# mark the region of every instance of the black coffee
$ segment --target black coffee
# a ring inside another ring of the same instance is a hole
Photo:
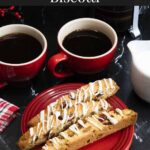
[[[42,51],[42,47],[39,41],[35,39],[35,38],[31,36],[26,34],[19,33],[17,34],[12,34],[6,35],[2,37],[0,37],[0,61],[2,61],[8,63],[13,63],[15,64],[20,63],[24,63],[32,60],[38,56]]]
[[[63,46],[69,51],[72,53],[82,56],[95,56],[100,55],[108,51],[112,46],[112,44],[110,40],[106,35],[101,32],[99,32],[92,30],[78,30],[80,31],[75,31],[71,33],[67,36],[66,37],[63,42]]]

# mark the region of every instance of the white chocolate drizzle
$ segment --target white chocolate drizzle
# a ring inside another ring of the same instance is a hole
[[[78,120],[78,123],[84,128],[86,128],[86,126],[82,120],[80,120],[82,119]]]
[[[65,139],[69,139],[68,133],[67,135],[65,132],[61,132],[60,135]]]
[[[95,115],[92,116],[94,117],[99,121],[101,122],[105,120],[104,118],[100,117],[99,116],[95,114]]]
[[[67,113],[67,109],[64,109],[63,114],[63,120],[61,121],[62,123],[63,124],[68,121],[69,117]]]
[[[70,101],[72,100],[68,100],[68,106],[71,107],[73,106],[72,102]]]
[[[82,93],[82,87],[79,91],[78,89],[77,101],[78,103],[82,102],[82,96],[83,98]]]
[[[94,112],[97,113],[99,112],[99,102],[95,107]]]
[[[83,101],[84,103],[87,99],[88,98],[87,89],[82,88],[83,92]]]
[[[40,128],[40,123],[38,123],[37,134],[37,136],[40,136],[42,131],[42,128]]]
[[[78,128],[76,124],[74,124],[70,126],[69,129],[73,132],[78,135],[80,134],[80,130]]]
[[[32,126],[29,130],[31,138],[34,134],[34,131]]]
[[[82,107],[82,114],[85,116],[86,115],[88,110],[87,105],[86,103],[81,103]]]
[[[47,144],[45,144],[42,148],[42,150],[49,150],[49,148]]]
[[[110,84],[111,89],[113,89],[114,88],[113,81],[111,78],[108,79]]]
[[[89,83],[89,88],[92,94],[95,95],[94,88],[95,83]]]
[[[71,92],[69,93],[70,99],[75,100],[76,96],[77,95],[73,92]]]
[[[53,138],[48,141],[51,141],[55,148],[58,149],[59,148],[59,144],[60,140],[56,137]]]
[[[34,143],[36,139],[37,136],[34,131],[33,127],[32,127],[29,129],[30,135],[32,138],[32,142]]]
[[[99,80],[98,81],[98,90],[96,94],[96,95],[103,94],[102,82]]]
[[[43,109],[40,113],[40,120],[42,123],[45,119],[45,111]]]
[[[107,101],[105,100],[100,99],[100,103],[103,109],[106,110],[107,110],[109,106]]]
[[[102,109],[107,110],[108,108],[108,102],[105,100],[103,100],[104,104],[104,108]]]
[[[47,107],[47,117],[49,117],[51,112],[51,108],[49,104]]]
[[[118,120],[117,120],[109,115],[110,114],[106,112],[102,112],[112,124],[117,124],[118,122]]]
[[[104,79],[104,80],[106,87],[106,91],[108,91],[109,87],[107,80],[108,79]]]
[[[92,93],[90,89],[91,88],[88,89],[89,93],[89,100],[92,101]]]
[[[49,125],[50,123],[50,129],[53,127],[54,123],[54,116],[50,116],[52,117],[48,120],[50,120]]]
[[[63,96],[61,100],[61,107],[62,109],[67,108],[68,108],[68,104],[66,98]]]
[[[123,116],[123,113],[121,109],[117,108],[116,107],[115,111],[122,116]]]
[[[92,116],[93,117],[89,117],[88,116],[87,121],[93,125],[101,130],[102,128],[100,123],[97,118]]]

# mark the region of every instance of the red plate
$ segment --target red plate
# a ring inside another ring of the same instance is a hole
[[[78,83],[67,83],[69,84],[64,84],[55,86],[46,90],[34,98],[29,104],[26,108],[22,117],[21,124],[21,129],[23,134],[26,130],[27,132],[27,123],[31,118],[37,114],[49,104],[53,102],[57,99],[63,95],[67,94],[72,90],[74,90],[80,87],[84,84]],[[132,142],[133,135],[134,131],[134,126],[129,126],[129,127],[120,131],[116,133],[106,137],[93,143],[86,146],[87,147],[82,148],[82,150],[128,150]],[[126,106],[118,97],[114,96],[110,98],[109,97],[108,102],[115,108],[121,108],[119,109],[127,108]]]

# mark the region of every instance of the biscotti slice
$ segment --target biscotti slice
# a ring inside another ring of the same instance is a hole
[[[100,101],[95,101],[81,102],[67,109],[67,108],[62,109],[60,113],[60,111],[56,111],[53,115],[47,116],[47,118],[46,119],[43,115],[42,121],[37,124],[36,126],[29,128],[29,129],[26,133],[22,135],[18,142],[18,145],[20,149],[25,150],[31,149],[36,146],[45,142],[46,142],[47,138],[52,138],[53,136],[57,136],[59,133],[60,132],[64,130],[69,126],[75,123],[80,119],[93,114],[94,113],[98,113],[104,110],[108,110],[112,109],[111,105],[105,100],[103,99],[98,100]]]
[[[34,126],[43,119],[43,113],[46,119],[47,115],[53,114],[55,111],[59,111],[64,108],[69,107],[78,103],[83,102],[83,103],[89,101],[96,101],[100,99],[106,99],[112,96],[117,92],[119,88],[115,81],[110,78],[107,79],[99,80],[88,84],[83,86],[75,91],[71,92],[67,95],[63,96],[60,98],[55,102],[48,105],[46,109],[42,111],[37,115],[31,119],[28,123],[29,128],[30,127]]]
[[[137,119],[137,113],[132,110],[128,109],[121,110],[117,108],[116,110],[108,112],[105,111],[101,113],[103,114],[97,115],[93,115],[90,117],[88,117],[83,120],[79,120],[78,123],[71,125],[68,129],[63,132],[60,133],[59,136],[49,139],[43,147],[42,150],[76,150],[84,146],[97,140],[107,136],[118,131],[131,125],[134,125]]]
[[[93,101],[81,102],[77,104],[72,106],[73,107],[61,109],[61,111],[57,111],[52,115],[49,116],[47,115],[46,119],[43,115],[42,119],[43,120],[36,125],[36,126],[29,128],[29,130],[24,134],[22,136],[19,140],[18,143],[18,145],[21,150],[26,150],[31,149],[36,146],[45,142],[49,138],[51,138],[58,135],[59,133],[67,128],[71,125],[77,122],[78,120],[83,118],[87,116],[91,116],[94,113],[99,113],[104,110],[108,110],[112,109],[112,108],[109,103],[105,100],[103,99],[101,99],[97,101]]]

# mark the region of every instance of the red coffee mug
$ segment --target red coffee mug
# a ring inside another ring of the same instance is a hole
[[[80,18],[71,21],[67,23],[59,30],[57,38],[60,52],[51,57],[48,62],[48,67],[49,69],[55,77],[61,78],[63,77],[67,77],[71,75],[75,72],[80,73],[93,73],[98,72],[105,68],[110,63],[114,56],[116,49],[118,40],[117,35],[115,31],[111,26],[104,22],[100,20],[91,18]],[[63,45],[63,41],[66,36],[74,31],[79,30],[90,30],[95,30],[103,33],[108,37],[109,37],[112,43],[112,46],[110,50],[109,50],[105,53],[104,54],[93,57],[85,57],[74,54],[67,50]],[[64,62],[68,69],[68,70],[63,71],[61,72],[57,72],[56,67],[60,62]]]
[[[24,33],[30,35],[35,38],[41,43],[42,47],[42,49],[41,54],[34,59],[28,62],[24,63],[17,64],[13,64],[5,62],[0,61],[0,87],[2,87],[8,83],[13,82],[20,82],[29,80],[34,77],[38,73],[41,68],[44,61],[46,57],[47,45],[47,41],[44,35],[38,30],[32,27],[27,25],[17,24],[14,24],[10,25],[4,26],[0,28],[0,35],[1,37],[5,35],[17,33]],[[12,50],[13,52],[13,49]]]

